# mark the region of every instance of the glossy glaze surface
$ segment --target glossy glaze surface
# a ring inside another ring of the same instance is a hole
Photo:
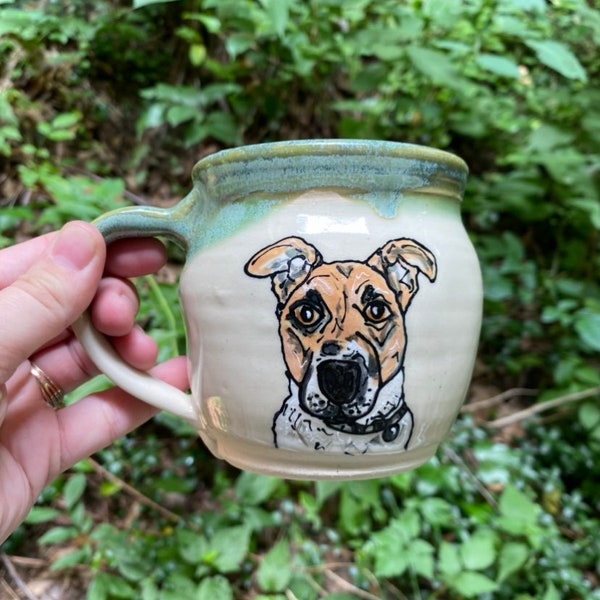
[[[192,422],[213,453],[240,467],[277,476],[304,479],[346,479],[382,476],[418,466],[432,455],[450,427],[466,394],[474,361],[481,320],[482,288],[477,258],[460,219],[460,204],[467,171],[461,159],[437,150],[387,142],[322,140],[271,144],[224,151],[204,159],[193,169],[194,190],[174,208],[166,210],[137,207],[106,214],[96,222],[107,239],[164,234],[180,242],[188,254],[179,285],[186,323],[192,396],[156,388],[147,377],[112,366],[115,359],[95,347],[95,334],[82,326],[80,331],[103,372],[137,396]]]

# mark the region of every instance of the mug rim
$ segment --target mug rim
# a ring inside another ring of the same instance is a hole
[[[200,160],[191,171],[195,188],[204,195],[223,202],[235,202],[241,199],[259,198],[290,197],[313,189],[333,189],[358,199],[399,198],[405,194],[432,195],[462,202],[469,169],[465,162],[454,154],[427,146],[388,141],[353,139],[310,139],[262,143],[221,150]]]
[[[338,153],[346,155],[364,155],[417,160],[436,163],[467,174],[469,169],[465,161],[456,154],[430,146],[411,143],[384,140],[339,138],[318,138],[256,143],[220,150],[204,157],[197,162],[193,169],[193,177],[196,178],[199,171],[215,166],[256,159],[272,159],[306,155],[317,156],[328,156]]]

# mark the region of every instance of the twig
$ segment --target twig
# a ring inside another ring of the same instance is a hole
[[[512,388],[489,398],[465,404],[461,409],[460,413],[470,413],[491,408],[513,398],[523,396],[533,396],[537,394],[538,390],[526,388]]]
[[[10,559],[3,551],[0,555],[0,560],[17,587],[27,600],[38,600],[36,598],[28,587],[26,583],[22,580]]]
[[[469,478],[473,483],[477,490],[490,506],[496,511],[498,510],[498,504],[496,500],[485,486],[473,472],[465,462],[448,444],[444,443],[441,448],[444,454],[455,464],[466,472]]]
[[[48,567],[48,561],[41,558],[20,556],[18,555],[11,555],[10,559],[13,565],[21,566],[26,568],[41,569]]]
[[[170,511],[146,496],[130,485],[118,477],[111,473],[96,461],[90,457],[88,460],[93,469],[104,478],[113,483],[138,500],[140,503],[157,511],[167,519],[173,522],[178,522],[182,519],[180,516]]]
[[[311,587],[320,595],[323,595],[327,593],[325,589],[311,576],[307,574],[306,580],[310,586]]]
[[[380,600],[380,596],[376,596],[355,586],[333,571],[329,569],[324,569],[323,572],[325,576],[331,579],[345,591],[365,600]]]
[[[525,420],[537,414],[568,404],[592,397],[600,394],[600,385],[583,391],[569,394],[547,401],[536,404],[526,409],[519,411],[507,416],[485,423],[486,426],[492,428],[501,428],[511,424]]]
[[[5,61],[5,68],[1,78],[0,79],[0,93],[11,87],[12,83],[11,78],[20,60],[25,56],[25,52],[20,48],[22,47],[15,46],[13,50]]]

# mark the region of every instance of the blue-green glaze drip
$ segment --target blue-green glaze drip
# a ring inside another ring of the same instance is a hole
[[[466,163],[454,155],[427,147],[391,142],[355,140],[308,140],[254,145],[219,152],[200,161],[193,169],[194,190],[172,209],[133,207],[108,213],[95,222],[109,241],[122,237],[164,235],[182,244],[190,257],[201,249],[233,235],[243,227],[258,221],[282,204],[310,190],[334,190],[347,197],[366,202],[382,218],[393,218],[401,208],[403,199],[408,194],[434,195],[458,202],[462,199],[467,173]]]

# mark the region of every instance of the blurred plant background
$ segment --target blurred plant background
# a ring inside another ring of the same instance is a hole
[[[0,248],[127,203],[169,205],[189,190],[193,163],[218,149],[256,142],[323,137],[375,138],[425,144],[456,152],[469,163],[471,174],[462,213],[479,255],[485,282],[485,314],[479,356],[467,404],[449,439],[434,459],[416,471],[386,479],[349,484],[288,482],[239,472],[211,457],[192,432],[164,414],[64,475],[46,489],[27,521],[0,549],[0,598],[178,599],[341,600],[354,599],[600,599],[600,255],[600,9],[594,0],[132,0],[0,0]],[[183,332],[174,283],[182,258],[175,247],[168,269],[137,282],[142,302],[140,321],[159,341],[163,358],[183,350]],[[80,393],[106,384],[100,378]]]

